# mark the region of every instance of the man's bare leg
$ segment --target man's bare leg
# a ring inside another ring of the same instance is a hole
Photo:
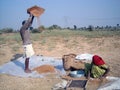
[[[29,58],[26,58],[25,63],[25,72],[27,73],[31,73],[31,70],[29,68]]]

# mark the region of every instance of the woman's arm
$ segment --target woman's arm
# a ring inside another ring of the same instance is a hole
[[[91,70],[92,72],[93,63],[91,61],[91,63],[86,74],[87,74],[86,77],[87,79],[91,79],[90,78],[92,74]]]
[[[102,77],[106,77],[108,74],[110,70],[108,66],[108,68],[102,67],[99,68],[106,70],[105,71],[105,72],[102,76]]]

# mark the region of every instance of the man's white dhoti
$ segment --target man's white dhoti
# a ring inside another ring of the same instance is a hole
[[[32,44],[27,44],[29,45],[23,45],[23,48],[25,53],[25,57],[28,58],[29,58],[35,54],[34,50],[33,49]]]

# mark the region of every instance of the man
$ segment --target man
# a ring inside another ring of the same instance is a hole
[[[20,34],[23,42],[23,46],[25,54],[25,59],[26,57],[25,62],[25,72],[27,73],[31,73],[31,70],[29,68],[29,61],[30,57],[34,55],[34,52],[31,41],[30,40],[30,33],[28,29],[29,29],[32,24],[34,17],[31,13],[29,13],[30,15],[28,19],[29,20],[25,20],[22,22],[22,26],[20,30]]]

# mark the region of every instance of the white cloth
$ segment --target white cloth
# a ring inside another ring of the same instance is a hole
[[[80,54],[76,56],[76,59],[79,60],[88,60],[92,61],[93,54],[83,53],[85,54]]]
[[[66,87],[68,82],[65,80],[61,80],[63,81],[57,84],[55,84],[55,86],[51,89],[54,90],[62,90],[66,88],[64,87]]]
[[[111,82],[106,83],[106,84],[99,87],[98,90],[120,90],[120,78],[118,77],[112,77],[108,76],[107,75],[106,79]]]
[[[35,54],[33,49],[32,44],[27,44],[29,45],[23,45],[23,48],[25,53],[25,57],[28,58],[34,55]]]

